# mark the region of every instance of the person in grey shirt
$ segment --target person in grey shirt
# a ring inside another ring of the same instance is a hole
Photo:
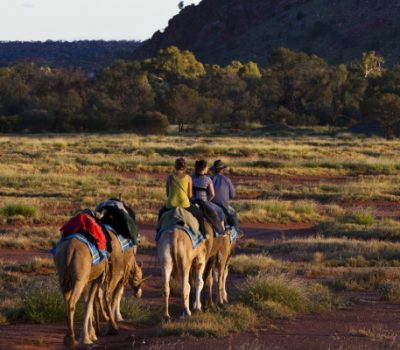
[[[229,201],[235,197],[235,189],[231,181],[227,176],[223,175],[224,169],[226,169],[226,165],[220,160],[216,160],[211,168],[214,174],[211,178],[213,182],[214,186],[215,196],[211,201],[221,207],[227,215],[228,221],[229,224],[236,227],[238,229],[239,227],[236,212],[229,204]]]

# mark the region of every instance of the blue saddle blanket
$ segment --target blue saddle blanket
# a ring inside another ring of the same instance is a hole
[[[196,235],[190,228],[178,225],[172,225],[170,226],[162,229],[158,231],[155,240],[158,241],[163,233],[169,231],[174,230],[175,228],[183,231],[187,233],[190,238],[192,242],[192,247],[193,249],[197,247],[200,243],[204,241],[206,239],[201,235]]]
[[[229,230],[230,241],[232,242],[237,240],[239,234],[238,229],[234,226],[226,225],[225,228],[228,232]],[[217,238],[221,236],[222,235],[216,232],[215,231],[215,235]]]
[[[68,235],[67,237],[62,237],[58,242],[51,250],[52,255],[55,256],[63,242],[73,239],[77,239],[86,244],[88,247],[92,256],[92,264],[93,266],[97,265],[103,260],[107,258],[107,251],[105,250],[101,251],[91,242],[83,235],[79,233],[75,233],[75,234]]]
[[[109,225],[104,225],[104,226],[107,230],[111,231],[115,234],[119,241],[123,252],[127,251],[128,249],[134,246],[133,240],[129,239],[126,238],[119,234]]]

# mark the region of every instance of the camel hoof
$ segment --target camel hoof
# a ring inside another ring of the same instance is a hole
[[[79,343],[76,340],[74,336],[66,335],[64,338],[64,345],[69,348],[74,349],[78,348]]]
[[[202,313],[202,309],[200,308],[195,308],[193,311],[194,314],[201,314]]]
[[[168,315],[164,315],[163,318],[163,322],[166,323],[170,323],[171,321],[171,317]]]
[[[121,322],[125,320],[123,318],[120,314],[119,316],[115,316],[117,317],[115,318],[117,322]]]

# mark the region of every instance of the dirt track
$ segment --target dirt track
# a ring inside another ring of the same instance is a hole
[[[295,320],[275,320],[262,323],[256,334],[248,333],[221,338],[185,338],[155,337],[156,328],[145,326],[138,327],[126,322],[121,324],[119,335],[114,337],[105,337],[99,341],[98,346],[103,349],[160,349],[165,347],[176,349],[213,349],[217,348],[248,349],[400,349],[400,341],[397,337],[400,320],[400,304],[392,304],[381,302],[373,295],[361,295],[365,300],[364,304],[355,306],[347,310],[336,310],[331,312],[315,315],[301,315]],[[48,325],[31,325],[18,323],[0,327],[0,349],[63,349],[62,342],[64,334],[66,328],[64,324]],[[283,234],[287,237],[304,236],[316,233],[312,225],[271,225],[267,226],[249,225],[244,229],[247,238],[255,239],[266,245]],[[154,254],[140,254],[139,259],[144,261],[144,274],[152,274],[153,278],[144,287],[143,299],[144,303],[155,305],[161,305],[160,287],[161,283],[156,259]],[[49,253],[44,250],[32,251],[15,251],[2,249],[0,253],[2,259],[19,263],[30,261],[33,256],[50,257]],[[141,230],[143,234],[150,238],[154,237],[154,225],[143,225]],[[367,337],[361,334],[371,329],[375,330],[373,334]],[[241,277],[237,276],[231,278],[230,285],[239,281]]]

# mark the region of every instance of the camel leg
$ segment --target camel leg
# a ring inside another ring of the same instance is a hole
[[[217,298],[219,306],[224,304],[223,295],[223,281],[224,267],[223,267],[221,262],[218,262],[216,266],[217,275],[218,275],[216,280],[217,282],[218,300]]]
[[[213,286],[212,267],[214,263],[214,259],[212,258],[210,259],[209,259],[207,263],[203,274],[205,283],[206,283],[207,293],[203,293],[204,299],[204,303],[208,308],[213,306],[213,299],[212,292]]]
[[[121,300],[123,296],[124,292],[124,285],[121,283],[117,288],[116,294],[116,298],[115,303],[116,303],[115,314],[115,318],[117,322],[123,321],[123,318],[120,309]]]
[[[170,281],[173,268],[172,258],[170,257],[165,259],[162,265],[163,266],[162,273],[163,292],[164,300],[164,320],[168,322],[169,320],[170,322],[169,306],[170,288]]]
[[[100,325],[100,316],[101,310],[100,301],[100,297],[103,297],[101,293],[100,292],[101,288],[99,288],[97,295],[94,301],[94,308],[93,323],[96,337],[100,337],[101,336]]]
[[[99,286],[100,285],[99,280],[95,280],[91,285],[87,301],[85,307],[85,316],[82,333],[80,339],[82,343],[86,345],[90,344],[94,343],[93,342],[90,337],[89,332],[89,324],[91,319],[93,315],[93,307],[94,299],[98,290]]]
[[[115,313],[114,306],[114,295],[116,287],[120,279],[116,278],[111,280],[108,287],[106,293],[106,300],[107,308],[109,311],[109,318],[107,330],[106,334],[113,335],[119,334],[118,333],[118,327],[114,317]]]
[[[88,329],[88,331],[89,337],[92,342],[94,342],[98,340],[96,333],[95,324],[96,324],[95,319],[95,314],[99,314],[93,310],[92,314],[89,320]]]
[[[181,281],[182,297],[184,312],[183,317],[187,316],[191,316],[190,306],[190,291],[191,289],[189,281],[190,268],[190,264],[182,264],[183,270]]]
[[[229,271],[228,264],[227,264],[224,271],[223,282],[223,300],[225,304],[227,304],[229,303],[227,290],[226,289],[226,283]]]
[[[206,265],[204,260],[203,260],[196,264],[195,269],[196,276],[195,277],[195,285],[196,299],[194,305],[194,310],[197,311],[201,312],[201,293],[204,286],[203,276],[204,270]]]
[[[100,288],[98,292],[99,306],[102,317],[105,321],[108,321],[109,319],[109,315],[108,317],[106,310],[105,312],[104,299],[104,289],[102,288]]]
[[[64,297],[66,306],[66,312],[68,329],[67,334],[64,338],[64,343],[67,347],[71,348],[75,348],[79,345],[75,338],[74,325],[74,316],[76,308],[76,304],[78,301],[82,293],[86,283],[78,281],[73,288],[72,292],[65,293]]]

